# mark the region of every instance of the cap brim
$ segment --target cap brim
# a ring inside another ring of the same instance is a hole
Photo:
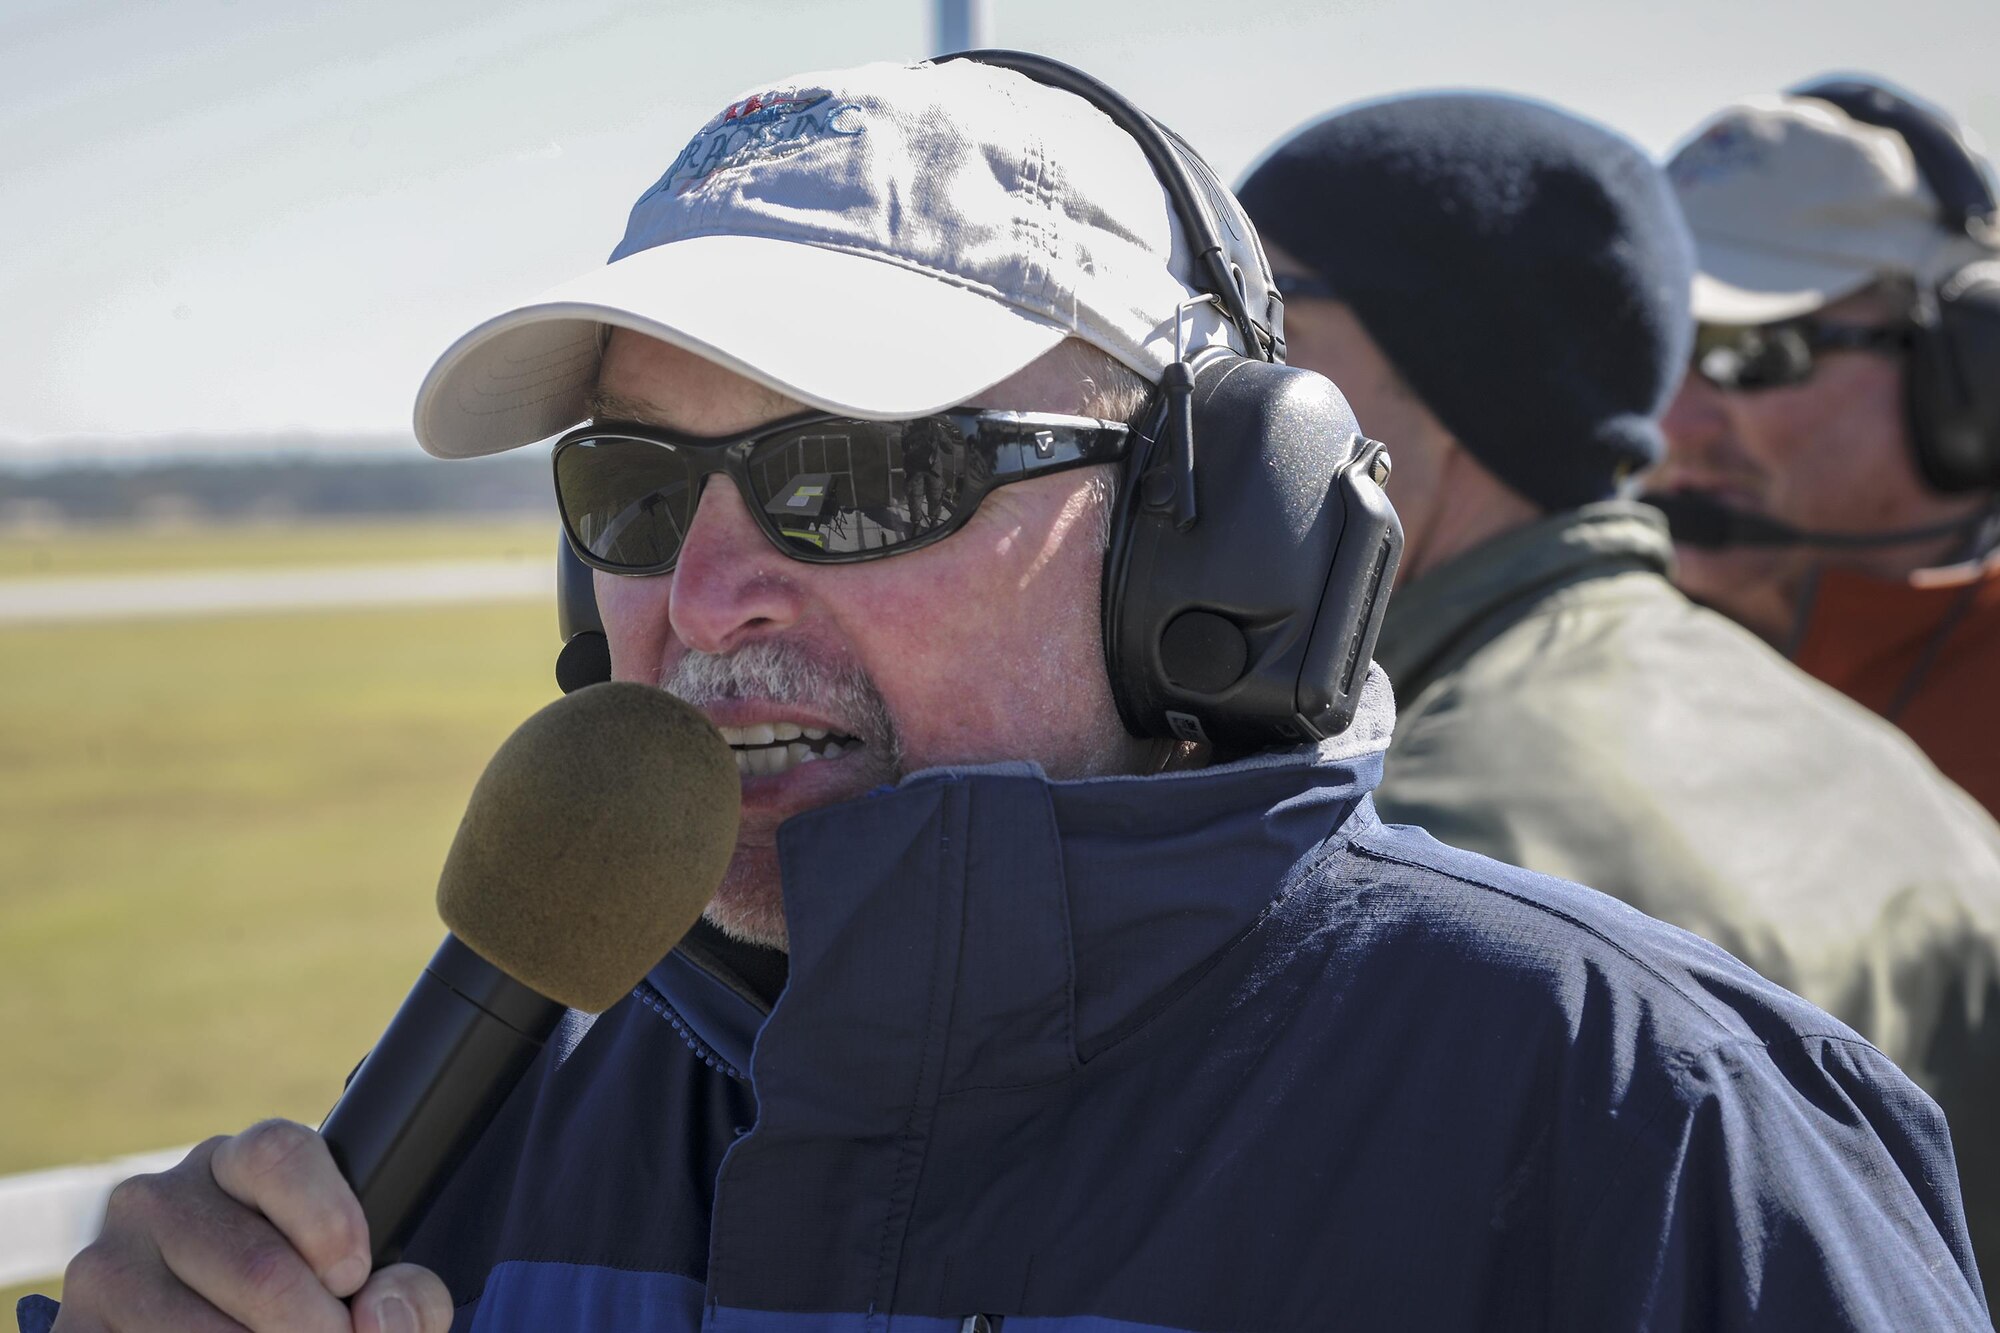
[[[1698,238],[1699,271],[1694,280],[1691,300],[1693,317],[1700,323],[1752,326],[1806,315],[1865,287],[1877,276],[1874,268],[1849,261],[1774,253],[1749,245]]]
[[[600,355],[600,325],[629,329],[681,347],[820,410],[883,419],[922,415],[953,406],[1008,377],[1063,341],[1069,330],[974,289],[876,257],[763,237],[719,235],[688,238],[639,252],[548,292],[535,301],[492,318],[458,339],[435,364],[418,392],[414,424],[419,444],[435,457],[460,458],[495,453],[548,437],[582,420]]]

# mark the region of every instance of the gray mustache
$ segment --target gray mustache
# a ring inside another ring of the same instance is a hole
[[[829,663],[801,646],[780,640],[760,641],[725,655],[689,650],[661,681],[661,688],[697,707],[724,700],[760,699],[812,709],[896,759],[899,770],[901,749],[885,700],[863,670],[846,663]]]

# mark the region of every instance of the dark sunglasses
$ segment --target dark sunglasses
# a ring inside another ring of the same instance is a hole
[[[1823,324],[1809,318],[1755,326],[1698,325],[1691,361],[1693,371],[1719,390],[1752,391],[1804,383],[1814,374],[1816,353],[1843,349],[1895,354],[1908,348],[1912,339],[1909,329]]]
[[[1012,482],[1123,458],[1129,446],[1129,429],[1122,423],[1066,415],[966,409],[905,421],[880,422],[826,415],[798,417],[739,436],[705,439],[629,422],[596,424],[569,433],[553,447],[557,502],[568,541],[586,564],[618,575],[653,575],[673,569],[708,475],[722,472],[734,482],[764,535],[786,556],[812,563],[843,563],[873,559],[929,545],[962,527],[988,492]]]

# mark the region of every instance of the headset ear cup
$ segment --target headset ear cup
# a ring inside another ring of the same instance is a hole
[[[2000,486],[2000,260],[1970,264],[1939,285],[1929,317],[1919,324],[1907,362],[1906,385],[1912,445],[1919,471],[1930,486],[1944,493],[1961,493]]]
[[[1400,547],[1400,527],[1374,479],[1355,473],[1365,442],[1344,399],[1330,382],[1313,373],[1215,350],[1195,358],[1193,402],[1198,520],[1184,528],[1176,525],[1170,487],[1159,487],[1160,501],[1148,504],[1145,468],[1162,450],[1143,449],[1131,472],[1107,564],[1107,657],[1125,725],[1136,735],[1210,741],[1232,751],[1311,741],[1340,731],[1351,720],[1369,664],[1383,599]],[[1355,503],[1357,489],[1372,492],[1367,503]]]
[[[1909,149],[1919,176],[1937,201],[1939,223],[1947,235],[1983,241],[1990,257],[1965,266],[1939,283],[1918,325],[1906,368],[1907,417],[1915,461],[1927,485],[1946,494],[2000,486],[2000,259],[1991,258],[1991,235],[2000,215],[1988,169],[1968,146],[1961,128],[1947,116],[1868,78],[1843,77],[1816,81],[1791,89],[1793,95],[1826,101],[1856,121],[1895,132]]]

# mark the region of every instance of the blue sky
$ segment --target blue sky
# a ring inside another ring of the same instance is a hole
[[[67,437],[114,437],[118,449],[143,450],[174,433],[406,432],[410,399],[433,357],[469,325],[604,259],[630,205],[705,118],[745,87],[788,72],[928,53],[930,0],[648,0],[10,0],[0,11],[0,457],[43,456]],[[1424,86],[1490,87],[1542,97],[1612,124],[1659,152],[1722,102],[1832,68],[1872,68],[1953,109],[1990,143],[2000,142],[2000,5],[1988,0],[1680,0],[1670,5],[1612,0],[1334,0],[1313,4],[1158,0],[988,0],[988,40],[1049,53],[1097,73],[1179,130],[1232,180],[1284,132],[1342,103]]]

